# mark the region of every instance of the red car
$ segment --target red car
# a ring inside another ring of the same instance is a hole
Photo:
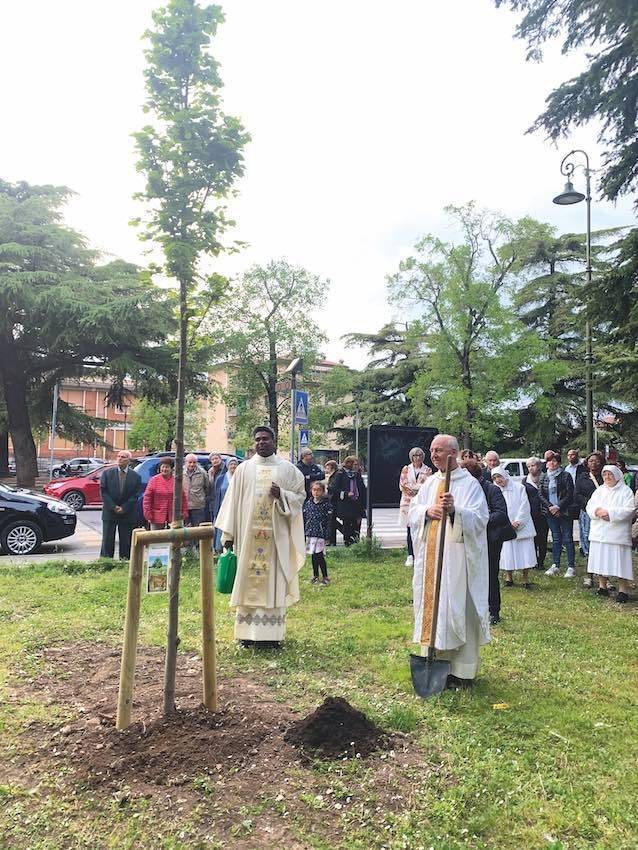
[[[100,477],[103,471],[114,465],[110,464],[104,466],[97,470],[70,479],[57,479],[48,483],[44,488],[44,492],[48,495],[62,500],[79,512],[86,506],[102,506],[100,487]]]

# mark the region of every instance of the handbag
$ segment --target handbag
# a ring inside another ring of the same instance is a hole
[[[217,591],[224,594],[228,594],[232,593],[237,569],[237,556],[231,549],[227,549],[219,558],[217,563],[216,586]]]

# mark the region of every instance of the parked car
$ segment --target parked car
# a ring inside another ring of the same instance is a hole
[[[91,472],[105,465],[105,460],[95,457],[77,457],[67,461],[53,466],[51,470],[51,478],[59,478],[63,476],[69,477],[76,476],[83,473]]]
[[[108,464],[92,472],[72,478],[58,480],[49,482],[44,488],[45,493],[63,500],[77,511],[81,510],[85,507],[97,506],[101,507],[102,503],[100,488],[100,477],[103,471],[114,464]],[[154,455],[136,459],[132,459],[131,464],[142,479],[142,495],[151,477],[158,473],[160,464],[163,457],[175,457],[175,452],[165,452]],[[201,466],[207,470],[210,468],[209,453],[203,452],[195,452]],[[231,458],[242,460],[234,455],[221,453],[222,458],[227,461]],[[141,501],[141,495],[138,506],[138,515],[142,520]]]
[[[0,484],[0,546],[3,552],[12,555],[29,555],[37,552],[42,543],[65,538],[74,535],[77,519],[74,509],[64,502],[32,491]]]
[[[44,492],[51,496],[62,500],[76,511],[80,511],[86,506],[102,506],[100,486],[100,478],[105,469],[110,468],[114,464],[107,464],[96,470],[72,478],[60,479],[50,482],[44,486]]]

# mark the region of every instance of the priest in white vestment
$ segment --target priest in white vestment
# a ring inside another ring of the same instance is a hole
[[[455,437],[448,435],[436,435],[430,447],[432,461],[439,471],[427,479],[411,502],[408,520],[415,542],[415,558],[413,584],[414,624],[414,642],[421,644],[424,655],[427,648],[437,559],[438,539],[443,509],[447,511],[447,524],[435,647],[437,659],[451,661],[451,671],[447,685],[453,688],[468,687],[477,675],[479,668],[479,646],[489,642],[488,584],[489,580],[487,538],[486,530],[489,514],[486,498],[478,481],[466,470],[457,465],[459,446]],[[450,492],[444,493],[445,468],[448,455],[451,459],[451,472]]]
[[[305,562],[305,543],[302,510],[306,494],[304,476],[293,464],[277,456],[275,452],[274,432],[267,426],[258,426],[254,432],[256,454],[249,460],[240,464],[232,478],[215,523],[222,533],[222,545],[232,543],[237,556],[237,572],[230,602],[236,613],[235,638],[245,645],[279,646],[284,639],[287,607],[299,601],[298,574]]]

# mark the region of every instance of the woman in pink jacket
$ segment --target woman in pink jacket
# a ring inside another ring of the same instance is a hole
[[[149,481],[143,496],[143,511],[144,517],[150,525],[151,530],[163,529],[172,522],[173,512],[174,479],[173,474],[174,461],[168,457],[161,461],[159,468],[159,473],[152,477]],[[182,513],[185,520],[188,516],[188,509],[186,495],[182,489]]]

